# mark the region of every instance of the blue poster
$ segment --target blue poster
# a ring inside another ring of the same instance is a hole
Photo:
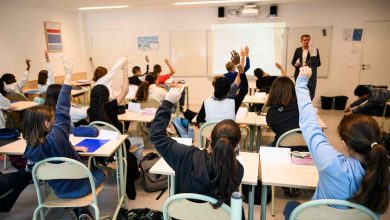
[[[362,37],[363,29],[354,29],[353,31],[353,35],[352,40],[355,41],[361,41]]]
[[[159,40],[158,36],[142,36],[137,38],[138,44],[138,48],[142,50],[157,50],[159,47]]]

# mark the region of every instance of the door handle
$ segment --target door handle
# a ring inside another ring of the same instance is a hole
[[[362,65],[362,70],[365,70],[370,69],[371,65],[363,64]]]

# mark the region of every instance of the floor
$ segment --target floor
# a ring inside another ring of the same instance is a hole
[[[37,205],[35,189],[33,185],[29,185],[26,189],[20,196],[10,213],[0,213],[0,219],[5,220],[31,219],[33,211]],[[168,192],[165,192],[159,200],[156,199],[160,192],[150,193],[145,192],[142,187],[142,181],[138,180],[136,185],[137,191],[137,195],[136,200],[129,200],[128,205],[129,209],[146,207],[158,210],[162,209],[163,202],[167,198]],[[330,142],[334,147],[339,149],[341,143],[337,133],[337,126],[342,116],[342,111],[330,110],[318,110],[319,114],[328,127],[325,132]],[[114,178],[111,178],[105,185],[104,189],[98,198],[101,215],[110,215],[113,211],[117,199],[116,188],[116,184]],[[275,219],[279,220],[284,219],[283,210],[286,203],[291,200],[296,200],[304,202],[310,199],[313,194],[313,191],[305,190],[298,198],[291,198],[284,195],[281,188],[276,187],[276,216],[271,216],[271,206],[267,205],[267,219],[273,220]],[[53,209],[48,214],[47,219],[70,219],[69,210],[61,209]],[[254,219],[260,219],[260,206],[255,204]],[[268,145],[274,137],[264,137],[262,140],[262,145]],[[390,210],[382,216],[381,219],[390,219]],[[153,147],[149,146],[144,151],[144,153],[152,151]],[[9,163],[10,168],[5,171],[10,172],[14,170]],[[244,209],[247,213],[247,204],[244,202]],[[197,110],[196,106],[191,108]],[[145,143],[146,145],[150,145],[149,143]]]

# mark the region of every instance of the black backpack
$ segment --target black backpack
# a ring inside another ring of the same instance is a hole
[[[139,164],[144,184],[143,184],[145,192],[154,192],[162,190],[166,190],[168,182],[168,177],[165,175],[153,174],[149,173],[150,168],[161,158],[155,153],[153,152],[146,154]]]
[[[257,186],[255,186],[254,204],[259,205],[261,205],[262,184],[262,183],[258,179]],[[249,185],[242,185],[242,189],[243,199],[244,202],[248,203],[249,198],[249,194],[250,188],[253,186]],[[271,198],[271,187],[269,186],[267,186],[267,204],[270,202]]]

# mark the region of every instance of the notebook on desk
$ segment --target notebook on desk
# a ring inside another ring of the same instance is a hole
[[[88,152],[94,152],[110,140],[102,139],[84,139],[84,140],[75,145],[76,146],[83,147],[87,147],[88,149],[87,153]]]

